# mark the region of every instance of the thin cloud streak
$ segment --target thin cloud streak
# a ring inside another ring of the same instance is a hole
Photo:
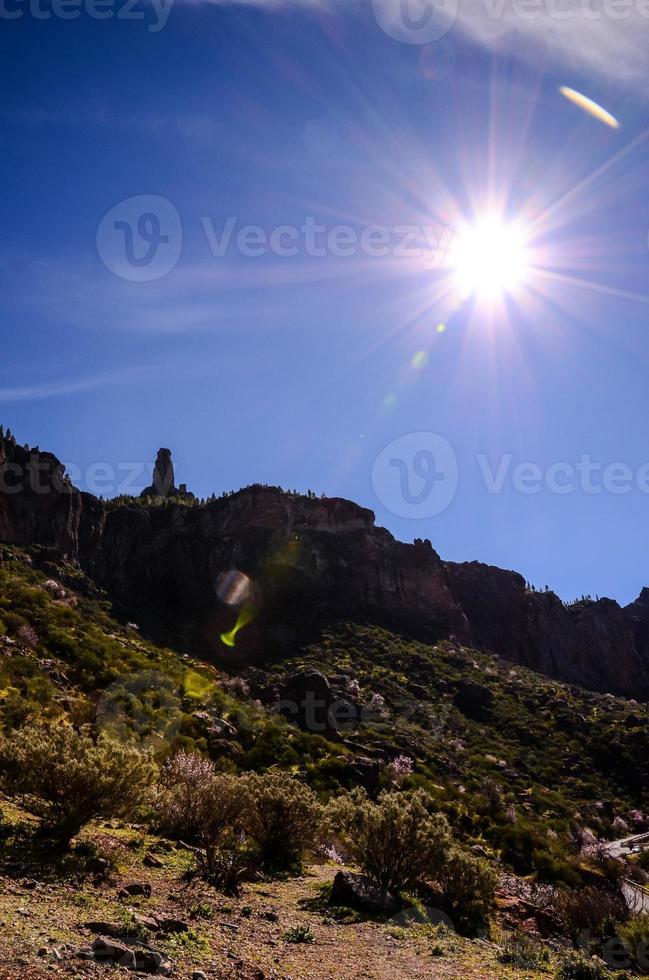
[[[610,81],[630,86],[645,77],[649,64],[649,5],[642,0],[627,0],[620,5],[613,0],[458,0],[457,18],[449,33],[460,32],[468,39],[488,49],[524,56],[531,46],[559,68],[596,74]],[[370,0],[246,0],[205,0],[212,4],[225,6],[235,4],[277,9],[281,11],[301,6],[308,9],[330,10],[341,13],[371,5]],[[402,18],[402,0],[393,0],[395,24]],[[430,0],[406,0],[412,4],[421,6]]]
[[[22,386],[0,387],[0,402],[5,403],[42,400],[90,391],[103,387],[133,380],[150,372],[149,368],[119,370],[111,373],[73,380],[37,383]]]

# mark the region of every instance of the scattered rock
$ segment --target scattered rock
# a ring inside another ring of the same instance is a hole
[[[164,862],[151,853],[146,853],[143,859],[143,865],[154,868],[160,868],[164,867]]]
[[[152,892],[150,884],[146,883],[132,883],[123,887],[119,892],[118,897],[123,898],[127,898],[133,896],[142,896],[146,898],[150,898]]]
[[[93,921],[83,922],[83,928],[88,930],[96,934],[103,934],[113,938],[118,938],[123,931],[123,927],[119,923],[108,921]]]
[[[161,953],[152,949],[133,949],[124,943],[108,937],[101,936],[96,939],[93,945],[91,953],[93,958],[100,962],[109,963],[132,970],[150,974],[165,976],[170,975],[172,966],[170,961]],[[90,958],[86,955],[86,950],[81,950],[78,955],[85,959]]]
[[[111,962],[120,966],[124,966],[130,969],[136,969],[136,961],[134,951],[124,943],[121,942],[112,937],[100,936],[93,942],[92,951],[95,959],[101,962]]]
[[[399,902],[389,891],[365,876],[343,871],[339,871],[334,880],[330,900],[331,906],[351,906],[372,913],[394,914],[399,908]]]
[[[160,923],[156,917],[142,915],[138,913],[133,913],[133,919],[134,923],[151,931],[158,931],[160,928]]]
[[[360,756],[354,759],[345,765],[343,771],[343,777],[346,783],[354,785],[359,785],[371,793],[378,787],[382,768],[381,761]]]
[[[179,933],[188,931],[190,927],[188,923],[182,920],[170,917],[171,918],[157,918],[159,928],[166,932]]]

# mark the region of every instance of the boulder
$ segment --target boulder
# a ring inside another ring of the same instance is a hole
[[[110,962],[120,966],[135,970],[136,968],[136,960],[134,950],[124,943],[112,937],[100,936],[93,942],[92,951],[95,959],[101,962]]]
[[[320,671],[310,670],[297,673],[289,678],[280,695],[279,709],[282,715],[297,724],[304,730],[317,734],[332,734],[335,729],[330,713],[334,699],[329,681]]]
[[[100,962],[107,963],[139,972],[164,976],[170,975],[172,967],[170,960],[161,953],[150,948],[132,948],[122,942],[110,937],[100,936],[93,942],[92,953],[94,959]],[[85,949],[78,954],[83,958],[87,958]]]
[[[126,898],[134,896],[142,896],[149,899],[151,895],[151,886],[147,883],[132,883],[124,886],[120,891],[118,897],[122,898]]]
[[[177,933],[187,932],[190,928],[188,923],[185,921],[170,917],[157,919],[160,929],[166,932]]]
[[[143,864],[148,867],[156,868],[160,868],[164,867],[164,862],[159,858],[155,856],[150,853],[146,853],[143,859]]]
[[[135,924],[154,932],[160,930],[160,923],[156,917],[142,915],[138,913],[133,913],[133,921]]]
[[[93,921],[83,922],[83,928],[88,930],[96,934],[102,934],[114,938],[118,938],[123,932],[123,926],[116,922],[99,920],[100,921]]]
[[[384,888],[365,876],[344,871],[340,871],[335,877],[329,901],[332,906],[349,906],[373,914],[381,914],[392,915],[399,909],[400,904],[397,898]]]
[[[172,965],[170,960],[161,953],[152,949],[135,949],[136,969],[141,972],[166,976],[170,975],[172,970]]]
[[[343,770],[343,777],[346,783],[361,786],[371,794],[377,790],[382,766],[381,762],[375,759],[371,759],[366,757],[357,757],[346,764]]]
[[[460,681],[454,697],[454,705],[464,714],[468,717],[479,720],[489,715],[493,706],[494,698],[493,692],[485,686],[470,681]]]

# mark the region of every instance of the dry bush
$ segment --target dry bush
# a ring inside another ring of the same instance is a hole
[[[249,801],[245,824],[245,829],[256,850],[256,854],[262,866],[269,870],[286,871],[298,868],[301,864],[305,850],[315,845],[322,826],[323,812],[317,798],[311,789],[286,773],[270,773],[263,775],[252,775],[244,777]]]
[[[202,851],[197,856],[198,864],[202,874],[216,889],[225,895],[233,897],[239,897],[241,890],[241,882],[248,869],[248,863],[240,852],[233,850],[223,850],[216,848],[207,851]]]
[[[161,770],[159,788],[155,803],[155,807],[162,829],[173,837],[178,837],[190,843],[198,843],[205,812],[205,795],[212,779],[215,775],[215,767],[210,760],[196,752],[187,752],[181,751],[166,761]]]
[[[437,876],[445,907],[457,927],[462,930],[473,931],[485,922],[493,904],[494,894],[498,879],[496,872],[486,861],[465,852],[453,850]]]
[[[201,824],[198,841],[203,853],[202,860],[206,869],[212,874],[222,863],[221,856],[224,850],[237,850],[244,835],[245,827],[250,811],[250,797],[246,779],[230,775],[215,774],[202,792],[202,811]]]
[[[443,815],[433,812],[434,800],[422,790],[404,793],[384,791],[374,803],[359,789],[336,800],[330,805],[329,814],[332,826],[341,836],[347,849],[364,872],[379,884],[397,892],[416,885],[419,880],[436,878],[447,856],[451,839],[449,825]]]
[[[621,893],[604,888],[589,886],[580,889],[556,891],[552,904],[552,910],[568,936],[575,942],[584,931],[595,937],[605,938],[614,935],[618,923],[626,921],[628,914],[627,906]]]
[[[148,757],[131,748],[112,741],[101,735],[95,740],[87,727],[77,730],[65,722],[26,726],[4,737],[0,745],[0,776],[6,793],[20,797],[23,806],[41,819],[44,829],[59,843],[66,846],[91,819],[128,815],[143,798],[155,774],[155,768]]]

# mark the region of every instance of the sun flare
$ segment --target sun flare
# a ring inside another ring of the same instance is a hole
[[[517,223],[507,223],[497,215],[487,215],[466,226],[457,235],[451,250],[450,263],[456,283],[463,294],[494,300],[514,292],[525,280],[528,267],[525,234]]]

